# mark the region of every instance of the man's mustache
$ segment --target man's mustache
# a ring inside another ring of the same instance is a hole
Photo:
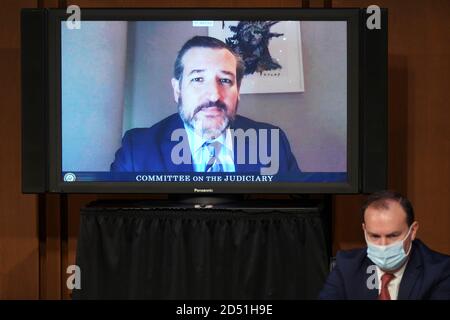
[[[226,111],[227,107],[225,103],[221,101],[217,101],[213,102],[214,101],[209,101],[203,104],[202,104],[195,109],[193,115],[195,115],[202,110],[207,108],[214,107],[218,108],[224,111]]]

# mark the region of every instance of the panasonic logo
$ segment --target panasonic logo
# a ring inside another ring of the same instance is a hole
[[[213,189],[200,189],[194,188],[194,192],[203,193],[210,193],[214,192]]]

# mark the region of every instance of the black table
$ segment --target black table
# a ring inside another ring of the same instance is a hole
[[[76,261],[81,270],[81,289],[73,291],[73,299],[315,299],[324,282],[328,269],[328,254],[320,206],[254,201],[232,205],[215,206],[208,209],[195,209],[190,204],[150,201],[98,201],[82,209]]]

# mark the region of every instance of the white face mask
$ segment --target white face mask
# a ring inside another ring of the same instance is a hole
[[[411,250],[412,243],[407,253],[405,253],[404,248],[404,243],[410,234],[412,230],[410,226],[408,233],[403,240],[393,243],[389,245],[376,245],[369,242],[367,238],[367,234],[365,230],[365,237],[368,248],[367,249],[367,255],[371,261],[375,263],[379,267],[383,270],[388,271],[392,271],[398,269],[406,260]]]

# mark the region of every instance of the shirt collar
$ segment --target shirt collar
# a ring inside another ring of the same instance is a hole
[[[401,277],[402,277],[409,260],[409,256],[408,258],[408,262],[407,260],[400,269],[393,273],[396,279],[401,279]],[[380,279],[386,272],[382,270],[377,266],[376,265],[378,275]]]
[[[200,150],[204,145],[207,140],[201,136],[197,135],[193,129],[184,122],[184,126],[187,133],[188,138],[191,151],[194,154]],[[228,127],[220,136],[215,139],[207,142],[213,142],[217,141],[223,146],[221,147],[226,147],[229,152],[233,150],[232,146],[231,131]]]

